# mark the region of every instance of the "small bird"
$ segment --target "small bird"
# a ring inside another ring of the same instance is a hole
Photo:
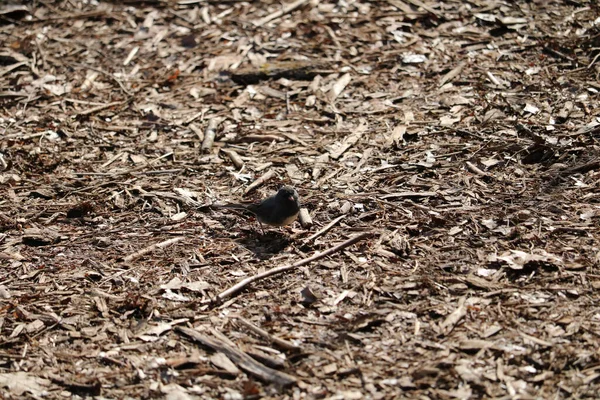
[[[238,209],[249,211],[255,215],[260,224],[263,235],[264,231],[262,224],[273,226],[285,226],[294,222],[298,216],[300,208],[299,196],[297,192],[293,187],[287,186],[282,186],[275,195],[269,197],[257,203],[251,204],[229,204],[218,206],[219,208]]]

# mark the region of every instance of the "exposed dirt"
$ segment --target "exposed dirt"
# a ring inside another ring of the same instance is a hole
[[[105,398],[328,398],[333,399],[432,398],[596,398],[600,388],[599,228],[600,214],[600,9],[596,1],[459,1],[405,0],[284,3],[227,1],[46,1],[0,6],[0,384],[2,398],[58,398],[101,395]],[[273,194],[282,183],[295,186],[314,223],[262,231],[254,218],[241,212],[210,207],[213,203],[251,201]],[[276,267],[289,266],[366,232],[359,242],[320,259],[253,282],[238,293],[223,293],[238,282]]]

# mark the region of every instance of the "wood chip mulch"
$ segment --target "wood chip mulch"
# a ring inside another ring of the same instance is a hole
[[[600,6],[594,0],[512,0],[263,1],[167,0],[144,1],[48,0],[0,3],[0,398],[129,398],[202,399],[541,399],[596,398],[600,388],[600,267]],[[210,207],[216,203],[257,201],[286,184],[296,187],[303,205],[302,223],[263,232],[254,218],[236,210]]]

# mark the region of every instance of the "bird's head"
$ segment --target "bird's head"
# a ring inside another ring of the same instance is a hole
[[[298,194],[295,189],[289,186],[282,186],[284,187],[280,188],[276,196],[289,202],[297,202],[298,200]]]

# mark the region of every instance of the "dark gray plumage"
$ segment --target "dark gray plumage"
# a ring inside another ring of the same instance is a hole
[[[218,207],[222,208],[239,209],[246,210],[254,214],[260,223],[262,229],[262,224],[273,226],[283,226],[288,225],[295,221],[298,216],[300,208],[300,204],[298,194],[294,188],[289,186],[283,186],[276,194],[265,199],[258,203],[246,205],[242,204],[229,204]]]

